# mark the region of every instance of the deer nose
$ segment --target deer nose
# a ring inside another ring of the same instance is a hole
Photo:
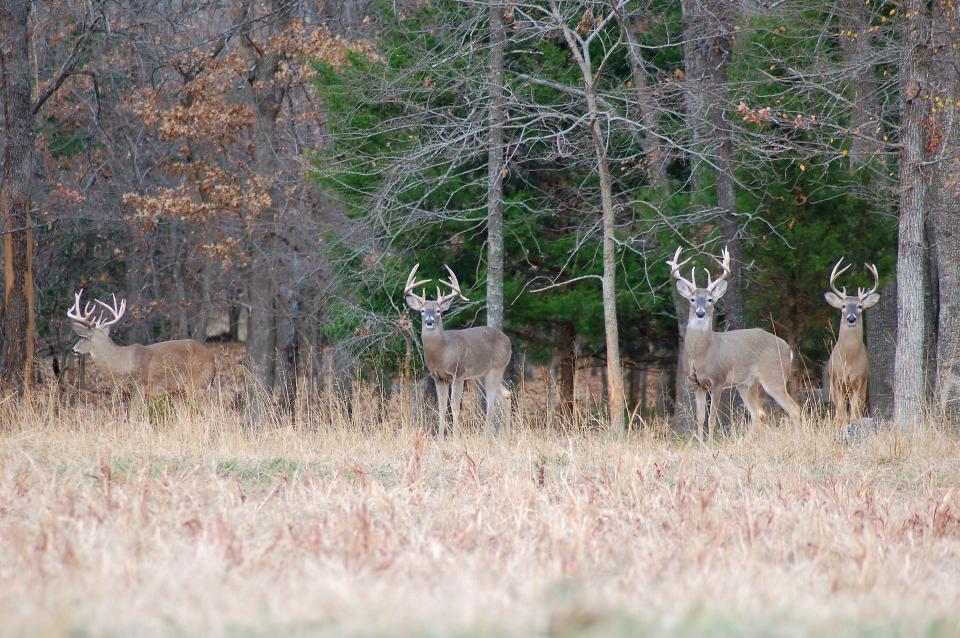
[[[705,317],[705,311],[702,309],[697,309],[696,312],[696,316],[701,319]]]
[[[851,326],[856,324],[857,320],[856,316],[853,314],[849,314],[847,317],[847,321],[850,326],[851,324]]]
[[[431,317],[428,317],[424,319],[424,321],[425,325],[429,328],[433,327],[435,323],[435,319]]]

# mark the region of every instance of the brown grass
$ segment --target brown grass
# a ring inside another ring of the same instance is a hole
[[[5,635],[519,635],[919,635],[960,635],[960,444],[955,436],[933,429],[912,436],[888,431],[851,448],[839,445],[828,431],[809,423],[723,438],[710,448],[672,438],[656,427],[619,439],[598,431],[529,429],[515,417],[513,433],[496,440],[472,432],[444,442],[422,437],[406,422],[353,423],[343,414],[313,415],[304,423],[249,430],[229,411],[211,408],[201,414],[185,409],[164,424],[130,423],[116,411],[40,400],[31,405],[3,405],[0,457],[0,631]]]

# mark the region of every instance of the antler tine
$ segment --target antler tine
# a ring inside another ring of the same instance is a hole
[[[695,281],[695,268],[692,268],[691,273],[691,279],[689,280],[683,277],[680,273],[680,269],[692,260],[688,258],[683,261],[678,263],[678,260],[682,250],[682,247],[678,246],[672,259],[667,260],[667,264],[671,267],[671,274],[675,279],[683,281],[695,288],[697,287]]]
[[[412,269],[409,274],[407,280],[404,290],[404,296],[412,295],[419,298],[422,302],[426,303],[425,290],[422,295],[417,295],[414,290],[415,288],[424,284],[430,283],[431,279],[426,279],[418,281],[415,281],[415,276],[420,264],[418,262]]]
[[[95,309],[88,301],[82,312],[80,307],[83,290],[81,290],[75,294],[75,303],[67,312],[68,318],[87,327],[93,326],[94,322],[91,318]]]
[[[868,291],[864,292],[863,288],[858,288],[858,297],[862,300],[877,291],[879,283],[879,276],[875,264],[870,264],[866,263],[864,264],[868,271],[872,274],[874,281],[873,287]]]
[[[722,268],[722,272],[715,280],[711,278],[709,271],[707,271],[709,282],[707,288],[708,291],[712,291],[716,285],[725,280],[729,277],[732,271],[731,269],[730,256],[727,246],[722,249],[722,258],[720,259],[713,257]]]
[[[115,294],[112,294],[112,306],[111,306],[96,298],[95,302],[111,313],[114,317],[110,320],[108,322],[102,314],[96,323],[96,327],[107,327],[116,324],[122,317],[126,309],[126,300],[122,299],[118,307]]]
[[[841,256],[834,266],[831,272],[829,283],[831,290],[837,295],[843,298],[847,297],[846,288],[838,289],[835,284],[835,279],[840,275],[847,271],[852,265],[848,264],[838,271],[839,267],[845,258]]]
[[[449,274],[450,278],[449,280],[442,280],[439,282],[451,288],[451,292],[441,298],[439,296],[437,301],[446,301],[449,299],[454,299],[458,297],[464,301],[470,301],[461,291],[459,282],[455,274],[449,266],[445,264],[445,268]]]

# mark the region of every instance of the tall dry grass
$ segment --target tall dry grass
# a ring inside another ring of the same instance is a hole
[[[7,635],[634,635],[645,630],[653,635],[960,635],[960,442],[934,427],[912,436],[888,430],[855,446],[841,446],[828,429],[811,422],[725,437],[708,447],[672,437],[656,425],[620,438],[592,429],[531,427],[515,416],[513,431],[494,440],[473,429],[444,442],[420,435],[405,418],[356,419],[339,409],[316,410],[303,420],[250,429],[228,408],[180,409],[174,417],[157,424],[127,421],[121,407],[67,407],[52,399],[2,407],[0,442],[0,633]]]

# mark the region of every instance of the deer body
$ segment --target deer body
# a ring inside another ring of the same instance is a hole
[[[683,353],[689,379],[694,388],[698,434],[701,439],[708,394],[710,399],[710,411],[707,420],[707,437],[712,439],[718,410],[720,393],[726,388],[736,388],[750,414],[752,427],[758,427],[764,415],[759,392],[761,388],[787,412],[791,419],[799,418],[802,410],[789,394],[786,385],[791,372],[793,355],[785,341],[766,331],[758,328],[717,332],[713,330],[715,303],[726,292],[726,279],[729,275],[729,255],[725,249],[722,264],[723,274],[715,281],[710,281],[708,271],[708,286],[702,289],[696,285],[694,270],[689,281],[679,274],[680,268],[690,260],[678,263],[680,252],[679,247],[670,264],[679,293],[691,302]]]
[[[859,289],[856,296],[846,294],[846,289],[837,289],[834,280],[851,266],[846,266],[838,271],[843,260],[842,256],[835,265],[830,276],[830,291],[823,296],[830,305],[842,311],[838,337],[827,364],[827,372],[829,380],[829,399],[832,404],[838,421],[855,420],[861,417],[866,406],[869,374],[869,358],[863,339],[862,311],[878,303],[880,295],[876,292],[879,281],[875,266],[867,264],[867,268],[874,277],[874,287],[870,290]]]
[[[191,393],[204,390],[212,382],[215,370],[215,361],[213,351],[202,343],[190,339],[169,341],[145,346],[137,344],[126,346],[115,344],[109,336],[110,326],[119,321],[125,309],[125,301],[117,308],[115,298],[113,308],[97,300],[96,302],[112,312],[114,316],[112,321],[105,321],[103,316],[96,320],[92,319],[93,311],[88,303],[84,313],[79,310],[81,293],[77,293],[74,307],[67,314],[73,321],[73,329],[80,339],[73,347],[74,352],[81,355],[87,354],[96,365],[104,370],[116,384],[129,386],[133,384],[132,395],[144,402],[153,396],[181,391]]]
[[[467,299],[461,294],[456,277],[448,267],[451,280],[443,283],[452,289],[452,293],[438,297],[436,301],[427,301],[425,296],[413,294],[413,289],[427,281],[414,282],[417,264],[410,273],[405,290],[407,304],[422,315],[421,336],[426,367],[434,381],[438,400],[439,422],[439,437],[445,437],[446,413],[449,399],[455,432],[459,429],[461,400],[465,381],[475,379],[482,381],[486,397],[486,428],[493,432],[493,421],[496,409],[506,392],[502,385],[503,374],[510,361],[512,347],[509,339],[501,330],[488,326],[446,331],[442,328],[442,313],[449,309],[456,298]]]

